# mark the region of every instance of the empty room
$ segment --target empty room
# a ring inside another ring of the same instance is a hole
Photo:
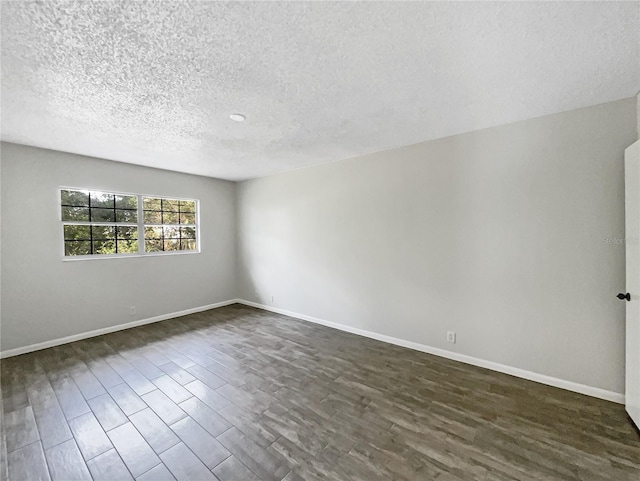
[[[640,481],[640,2],[224,2],[189,0],[2,0],[0,14],[1,131],[0,156],[0,480],[15,481]]]

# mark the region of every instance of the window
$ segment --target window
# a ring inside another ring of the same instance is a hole
[[[155,254],[191,252],[198,252],[197,200],[189,199],[174,199],[131,194],[126,194],[70,189],[63,188],[60,195],[63,232],[64,257],[81,256]]]
[[[145,250],[148,252],[196,250],[196,215],[195,200],[182,200],[148,197],[143,197],[144,234]]]

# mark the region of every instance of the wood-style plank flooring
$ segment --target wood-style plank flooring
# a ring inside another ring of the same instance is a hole
[[[2,467],[10,481],[61,480],[151,481],[170,480],[272,481],[327,480],[390,481],[413,480],[575,480],[638,481],[640,477],[640,438],[628,420],[622,406],[240,305],[235,305],[81,341],[1,361],[2,387]]]

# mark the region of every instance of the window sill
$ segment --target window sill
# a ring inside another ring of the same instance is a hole
[[[187,252],[168,252],[158,253],[136,254],[122,254],[112,255],[114,254],[83,256],[65,256],[60,259],[64,262],[71,262],[91,260],[114,259],[144,258],[151,257],[161,257],[181,255],[191,255],[200,254],[200,251],[189,251]]]

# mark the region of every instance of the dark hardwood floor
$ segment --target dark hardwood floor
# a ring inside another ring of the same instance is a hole
[[[2,360],[2,456],[10,481],[95,479],[112,481],[209,480],[236,481],[375,480],[575,480],[638,481],[640,477],[640,438],[628,420],[622,406],[239,305],[234,305]]]

